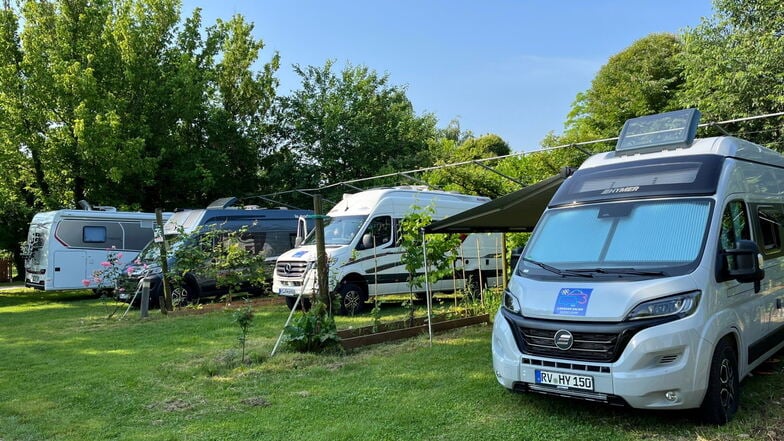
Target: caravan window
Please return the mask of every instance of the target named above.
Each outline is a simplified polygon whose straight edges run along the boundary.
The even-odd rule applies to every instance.
[[[85,243],[102,243],[106,242],[106,238],[107,234],[106,227],[102,226],[83,226],[83,235],[82,241]]]

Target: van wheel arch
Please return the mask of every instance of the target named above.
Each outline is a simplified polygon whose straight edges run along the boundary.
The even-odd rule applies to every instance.
[[[702,420],[706,423],[716,425],[723,425],[730,421],[738,409],[740,398],[740,373],[739,364],[740,356],[737,343],[733,334],[728,334],[719,340],[714,349],[708,373],[708,384],[703,401],[699,409]]]
[[[354,274],[350,274],[341,281],[337,286],[336,291],[340,296],[340,313],[343,315],[352,315],[363,311],[365,302],[367,302],[369,297],[367,284],[361,276]]]

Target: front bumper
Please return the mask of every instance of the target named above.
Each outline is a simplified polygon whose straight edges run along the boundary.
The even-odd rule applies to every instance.
[[[641,330],[632,337],[619,357],[611,362],[600,362],[573,360],[524,354],[519,347],[509,322],[499,310],[495,318],[492,339],[492,355],[494,372],[499,383],[510,390],[529,391],[614,404],[624,404],[635,408],[652,409],[682,409],[698,407],[701,403],[708,383],[704,378],[704,368],[709,362],[700,355],[703,342],[695,329],[689,327],[690,320],[679,320]],[[542,371],[592,377],[594,390],[587,391],[537,383],[537,371]]]

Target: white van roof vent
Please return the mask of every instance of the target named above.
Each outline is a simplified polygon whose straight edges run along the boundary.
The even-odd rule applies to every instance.
[[[629,119],[625,123],[618,139],[615,150],[618,155],[624,155],[654,152],[690,147],[695,138],[701,114],[698,109],[685,109],[675,111]]]

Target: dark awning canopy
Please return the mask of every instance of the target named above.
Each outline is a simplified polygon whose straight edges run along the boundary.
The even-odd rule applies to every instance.
[[[572,173],[573,169],[564,169],[560,174],[549,178],[481,205],[442,220],[431,223],[425,229],[425,233],[499,232],[528,232],[532,231],[552,197],[563,181]]]

